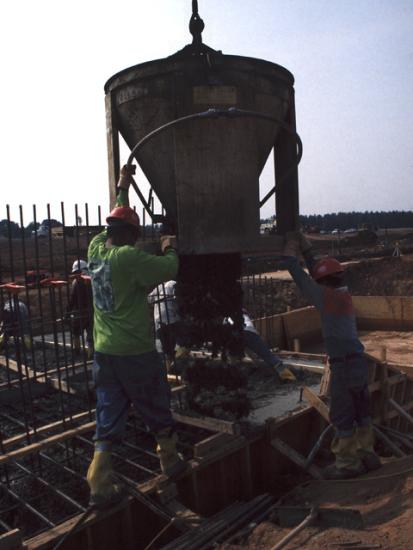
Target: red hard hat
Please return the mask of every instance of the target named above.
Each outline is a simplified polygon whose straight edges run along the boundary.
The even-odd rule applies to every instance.
[[[108,224],[115,220],[130,224],[136,227],[140,227],[140,222],[138,214],[129,206],[116,206],[110,213],[106,220]]]
[[[327,276],[328,276],[345,272],[341,263],[337,260],[333,258],[326,258],[317,262],[313,270],[312,275],[315,280],[318,280]]]

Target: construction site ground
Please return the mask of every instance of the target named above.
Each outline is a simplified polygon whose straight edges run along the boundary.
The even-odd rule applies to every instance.
[[[331,508],[350,508],[359,510],[362,516],[364,527],[360,529],[348,529],[340,527],[327,528],[315,525],[306,528],[288,544],[288,550],[309,549],[329,550],[343,548],[374,548],[382,550],[395,550],[412,548],[413,528],[413,456],[404,458],[389,461],[379,470],[357,479],[342,481],[314,481],[298,486],[282,499],[282,506],[301,506],[306,507],[315,506]],[[283,528],[270,521],[265,521],[256,527],[247,539],[236,545],[222,545],[221,548],[227,550],[239,550],[246,548],[253,550],[269,550],[292,529]]]
[[[346,268],[346,282],[352,294],[363,296],[413,296],[413,253],[400,257],[383,257],[354,260],[343,263]],[[294,309],[308,305],[297,289],[288,272],[284,270],[269,270],[267,265],[267,270],[260,275],[274,280],[274,288],[276,292],[276,313],[282,313],[289,307]]]
[[[377,357],[381,357],[381,350],[385,347],[387,362],[403,365],[413,365],[413,331],[387,331],[379,330],[377,331],[359,331],[359,337],[365,347],[366,352]],[[303,346],[303,351],[310,353],[324,353],[324,347],[322,342],[307,344],[309,345]]]

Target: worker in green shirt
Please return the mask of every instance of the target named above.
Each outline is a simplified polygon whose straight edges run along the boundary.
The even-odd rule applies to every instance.
[[[139,217],[129,205],[128,190],[135,167],[123,166],[118,184],[118,196],[116,206],[107,218],[108,227],[91,241],[88,252],[89,271],[92,282],[94,305],[94,333],[95,353],[93,371],[97,395],[95,447],[94,456],[86,476],[91,492],[91,504],[101,508],[120,499],[122,493],[121,487],[112,480],[111,450],[112,444],[121,440],[124,430],[130,404],[138,411],[149,429],[155,436],[162,472],[169,476],[176,476],[187,468],[187,463],[181,459],[176,449],[177,437],[170,408],[170,391],[165,368],[156,352],[151,330],[147,300],[148,290],[159,284],[175,277],[178,269],[178,257],[175,249],[176,239],[172,236],[161,236],[162,256],[148,254],[134,246],[140,231]]]

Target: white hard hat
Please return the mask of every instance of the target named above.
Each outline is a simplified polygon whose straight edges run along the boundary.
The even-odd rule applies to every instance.
[[[87,272],[88,270],[88,266],[86,261],[81,259],[79,260],[75,260],[72,266],[72,273],[81,272]]]

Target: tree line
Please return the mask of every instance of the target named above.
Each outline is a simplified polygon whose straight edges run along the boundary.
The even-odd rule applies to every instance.
[[[352,228],[356,229],[368,226],[373,229],[378,229],[408,227],[413,227],[413,211],[395,211],[385,211],[345,212],[332,213],[321,215],[300,215],[300,223],[304,226],[313,226],[317,227],[321,230],[331,231],[335,229],[343,230]]]
[[[300,215],[300,223],[302,227],[312,227],[327,231],[331,231],[335,229],[343,230],[348,229],[358,229],[366,227],[377,229],[408,227],[413,227],[413,211],[402,211],[394,210],[392,211],[382,211],[346,212],[330,213],[326,214]],[[261,221],[263,223],[269,223],[274,221],[275,216]]]

